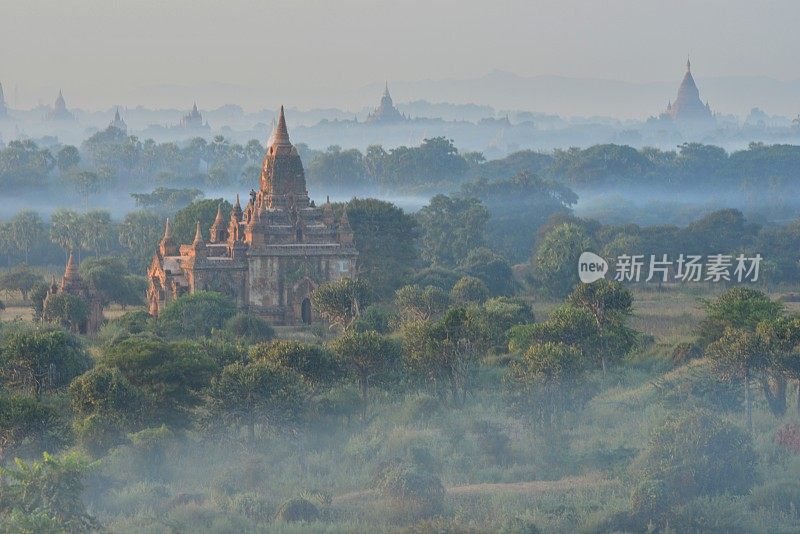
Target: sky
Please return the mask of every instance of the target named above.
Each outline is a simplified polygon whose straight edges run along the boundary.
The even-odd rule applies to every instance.
[[[763,76],[788,81],[797,79],[800,3],[795,0],[668,0],[453,1],[449,0],[327,0],[263,1],[241,0],[138,0],[134,2],[99,0],[0,0],[0,79],[10,104],[21,109],[52,102],[60,87],[70,105],[90,109],[107,109],[113,105],[185,108],[201,94],[205,108],[236,102],[248,109],[275,108],[277,99],[299,107],[342,107],[353,109],[372,104],[357,89],[384,82],[477,78],[497,68],[523,76],[549,75],[641,83],[679,81],[687,54],[691,54],[694,70],[700,77]],[[400,100],[412,100],[416,95],[401,95]]]

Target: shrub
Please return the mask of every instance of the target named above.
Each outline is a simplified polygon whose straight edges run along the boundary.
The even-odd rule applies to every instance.
[[[223,294],[207,291],[196,291],[195,293],[184,295],[166,305],[158,317],[158,325],[161,332],[170,337],[185,337],[192,338],[209,336],[213,329],[220,329],[226,321],[236,313],[236,306],[231,298]]]
[[[694,533],[713,532],[732,534],[744,534],[754,531],[750,519],[741,505],[737,500],[727,496],[707,496],[697,498],[674,509],[669,515],[666,525],[674,532],[690,532]]]
[[[774,511],[779,511],[785,513],[796,513],[800,505],[800,482],[793,480],[786,480],[782,481],[773,481],[753,489],[750,496],[750,506],[753,508],[762,508]]]
[[[505,465],[509,463],[511,459],[510,439],[506,433],[502,431],[501,427],[494,422],[482,420],[483,421],[476,421],[471,425],[470,430],[475,437],[479,449],[484,456],[488,458],[493,465]]]
[[[775,436],[775,442],[786,449],[788,451],[795,455],[800,454],[800,425],[796,422],[789,422],[782,426],[777,432]]]
[[[252,344],[260,342],[273,340],[275,332],[271,325],[265,320],[258,316],[246,313],[238,313],[226,321],[224,325],[224,334],[229,337],[235,340],[240,340],[248,344]]]
[[[456,282],[450,292],[451,299],[454,303],[461,304],[472,304],[470,303],[483,304],[489,297],[489,290],[487,286],[481,279],[471,276],[464,276]]]
[[[686,363],[691,360],[702,357],[702,349],[696,344],[685,342],[683,342],[676,345],[673,351],[671,358],[672,362],[676,365],[680,365]]]
[[[673,507],[695,497],[725,493],[746,494],[759,478],[756,470],[757,458],[750,436],[738,427],[708,412],[701,410],[692,410],[686,413],[671,416],[651,434],[649,443],[633,464],[632,470],[637,483],[631,495],[632,510],[647,517],[660,518]]]
[[[388,464],[381,472],[376,479],[376,485],[381,494],[388,498],[396,514],[400,517],[408,519],[416,519],[437,515],[442,511],[445,492],[444,486],[438,476],[431,471],[407,461]]]
[[[287,522],[302,521],[308,522],[317,520],[320,516],[319,508],[310,501],[301,497],[295,497],[281,503],[275,515],[275,520]]]

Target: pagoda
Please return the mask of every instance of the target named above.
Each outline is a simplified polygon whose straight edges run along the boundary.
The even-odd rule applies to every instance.
[[[0,83],[0,119],[7,118],[8,116],[8,109],[5,101],[2,83]]]
[[[710,122],[714,120],[713,115],[708,102],[704,103],[700,100],[699,91],[691,72],[691,64],[689,59],[687,59],[685,74],[678,90],[677,97],[674,102],[668,103],[667,109],[661,116],[672,120],[679,121]]]
[[[269,142],[263,162],[257,191],[251,189],[249,201],[243,208],[238,196],[226,222],[221,205],[217,210],[215,219],[206,231],[198,220],[192,244],[177,245],[168,220],[161,242],[148,270],[149,284],[147,294],[150,314],[157,316],[164,306],[183,295],[201,291],[215,291],[228,295],[241,309],[263,317],[276,325],[301,325],[316,322],[311,308],[311,294],[320,284],[345,277],[355,277],[358,254],[353,241],[354,236],[345,211],[337,218],[329,201],[319,208],[309,199],[302,161],[295,146],[290,142],[283,106],[278,122]]]
[[[54,106],[47,114],[46,119],[52,121],[70,121],[75,120],[74,115],[68,110],[61,90],[60,89],[58,95],[55,101]]]
[[[109,126],[117,129],[127,134],[127,125],[121,117],[119,112],[119,108],[116,108],[114,119],[110,122]]]
[[[404,115],[394,106],[393,101],[388,88],[388,81],[385,86],[384,92],[381,98],[379,106],[370,112],[366,120],[367,123],[376,124],[385,124],[401,122],[409,119]]]

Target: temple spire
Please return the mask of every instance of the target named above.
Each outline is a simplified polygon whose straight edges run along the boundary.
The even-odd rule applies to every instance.
[[[201,228],[200,222],[199,219],[196,223],[196,232],[193,243],[195,245],[204,244]]]
[[[691,64],[689,56],[687,54],[687,61],[686,65],[687,69],[687,73],[691,73]]]
[[[172,238],[172,232],[170,223],[170,219],[168,217],[166,218],[165,229],[163,239],[164,240],[168,240]]]
[[[221,224],[223,221],[223,217],[221,209],[222,204],[220,203],[219,202],[214,224]]]
[[[284,106],[282,105],[281,107],[277,126],[272,136],[271,145],[290,145],[289,136],[284,113]]]
[[[65,280],[70,280],[76,277],[77,272],[75,264],[74,257],[72,249],[70,251],[65,270],[64,277]]]

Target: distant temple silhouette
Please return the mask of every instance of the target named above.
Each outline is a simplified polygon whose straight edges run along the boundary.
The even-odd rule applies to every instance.
[[[4,96],[3,87],[2,88],[2,83],[0,83],[0,119],[5,118],[8,116],[8,111]]]
[[[691,73],[691,64],[689,59],[687,59],[686,68],[686,72],[678,90],[677,97],[674,102],[669,102],[666,110],[660,117],[680,121],[708,122],[713,121],[713,114],[707,101],[705,104],[700,100],[699,91]]]
[[[205,128],[208,126],[204,125],[202,116],[198,110],[197,106],[195,102],[191,111],[187,115],[183,116],[180,122],[180,127],[184,129],[193,130]]]
[[[399,111],[394,105],[388,89],[388,83],[387,81],[379,106],[369,114],[366,120],[367,123],[382,124],[401,122],[409,119]]]
[[[127,134],[127,125],[121,117],[119,112],[119,108],[117,108],[115,114],[114,119],[110,122],[109,127],[113,127]]]
[[[47,114],[46,119],[52,121],[70,121],[75,120],[74,115],[68,110],[61,89],[55,101],[54,106]]]

